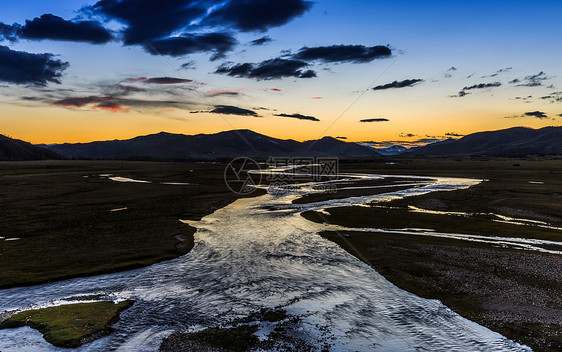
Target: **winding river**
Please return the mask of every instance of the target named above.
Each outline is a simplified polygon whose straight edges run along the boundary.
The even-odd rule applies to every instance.
[[[0,311],[54,305],[76,301],[81,296],[101,294],[113,300],[134,299],[135,305],[121,314],[115,333],[80,347],[75,351],[157,351],[163,337],[180,327],[195,330],[223,323],[265,307],[283,307],[289,314],[301,316],[299,331],[311,342],[329,339],[335,351],[520,351],[529,349],[458,315],[436,300],[424,299],[396,287],[370,267],[349,254],[337,245],[316,235],[321,230],[329,230],[331,226],[310,222],[301,217],[300,213],[307,210],[320,210],[334,206],[359,205],[442,190],[452,190],[470,187],[480,180],[441,178],[432,179],[411,177],[414,187],[382,194],[296,205],[290,204],[298,195],[314,192],[314,184],[299,185],[296,193],[271,192],[259,197],[241,199],[197,221],[187,222],[197,228],[195,247],[191,252],[179,258],[131,271],[0,291]],[[69,351],[54,347],[44,341],[40,333],[28,327],[0,331],[0,351]],[[350,175],[344,181],[386,178],[380,175]]]

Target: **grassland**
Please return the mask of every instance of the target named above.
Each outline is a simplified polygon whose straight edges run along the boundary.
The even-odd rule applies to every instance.
[[[351,254],[367,262],[394,284],[423,297],[440,299],[446,305],[466,317],[540,351],[562,351],[562,257],[558,255],[504,248],[481,243],[415,235],[347,231],[343,233],[323,232],[322,236],[339,244]],[[381,161],[339,164],[343,171],[432,176],[469,177],[489,180],[469,189],[451,192],[440,192],[379,204],[373,207],[345,207],[328,209],[328,215],[311,212],[302,215],[313,221],[333,223],[352,227],[395,228],[424,228],[438,231],[479,235],[545,239],[562,242],[562,231],[532,226],[497,223],[489,213],[541,221],[560,227],[562,223],[562,159],[402,159],[398,158],[395,165],[388,165]],[[464,217],[456,215],[420,213],[411,212],[407,207],[412,205],[427,210],[489,214]]]
[[[196,220],[239,198],[228,189],[223,180],[224,164],[184,162],[82,161],[47,161],[43,162],[0,162],[0,236],[6,239],[0,239],[0,288],[37,284],[66,278],[118,271],[149,265],[162,260],[171,259],[186,253],[193,247],[194,228],[180,222],[179,218]],[[116,182],[101,176],[105,174],[147,181],[152,183],[134,183]],[[186,185],[161,184],[162,182],[191,183]]]
[[[102,301],[100,302],[71,304],[32,310],[20,312],[0,323],[0,329],[15,328],[29,326],[41,332],[46,341],[58,347],[76,347],[100,337],[110,334],[114,329],[110,326],[119,320],[120,312],[130,307],[133,303],[132,301],[124,301],[119,303],[115,303],[110,301]]]

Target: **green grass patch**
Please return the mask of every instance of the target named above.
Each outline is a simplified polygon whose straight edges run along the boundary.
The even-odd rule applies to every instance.
[[[41,332],[46,341],[58,347],[77,347],[85,343],[90,342],[100,337],[108,335],[115,330],[110,326],[119,320],[120,312],[132,306],[133,301],[128,300],[118,303],[107,301],[88,303],[81,303],[64,305],[53,307],[25,311],[15,314],[0,324],[0,329],[13,328],[28,326]]]

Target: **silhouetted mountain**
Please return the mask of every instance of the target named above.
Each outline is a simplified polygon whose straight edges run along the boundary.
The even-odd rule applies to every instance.
[[[424,146],[403,154],[410,156],[447,156],[470,155],[511,156],[534,155],[549,155],[562,154],[562,127],[547,127],[539,129],[534,129],[522,127],[516,127],[502,130],[476,133],[465,136],[457,140],[448,140]]]
[[[88,143],[49,145],[50,149],[68,157],[75,158],[123,159],[136,158],[185,159],[220,158],[229,158],[241,156],[256,157],[283,156],[351,156],[355,157],[380,155],[371,148],[342,141],[329,137],[325,137],[317,141],[298,142],[293,140],[283,140],[270,137],[248,130],[233,130],[212,134],[185,135],[167,133],[163,132],[145,136],[141,136],[126,140],[101,141]]]
[[[37,160],[60,159],[64,159],[64,157],[50,150],[30,144],[30,143],[15,139],[10,138],[0,134],[0,161],[20,161]]]

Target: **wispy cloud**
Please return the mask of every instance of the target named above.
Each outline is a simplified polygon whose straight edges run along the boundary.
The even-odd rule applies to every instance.
[[[362,119],[358,122],[370,123],[368,122],[386,122],[390,120],[386,118],[368,118],[366,119]]]
[[[316,121],[320,121],[320,120],[313,116],[308,116],[296,113],[292,114],[288,114],[283,113],[279,114],[275,114],[274,116],[281,117],[285,117],[303,120]]]
[[[421,79],[405,79],[407,80],[399,81],[394,81],[390,83],[376,86],[371,89],[374,90],[383,90],[396,88],[400,88],[411,87],[419,83],[423,82],[423,80]]]

